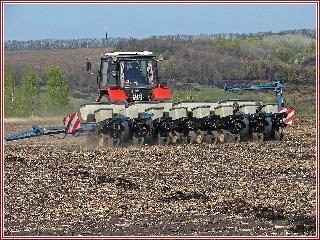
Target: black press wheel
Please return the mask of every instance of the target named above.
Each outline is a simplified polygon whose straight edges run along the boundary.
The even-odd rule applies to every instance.
[[[144,145],[144,140],[146,140],[142,137],[133,137],[132,141],[132,145],[136,147],[140,147]]]
[[[264,134],[262,133],[252,133],[252,137],[253,141],[261,142],[264,141]]]
[[[169,137],[164,137],[159,135],[161,134],[158,134],[156,140],[156,144],[159,145],[164,146],[168,146],[170,144],[170,140]]]
[[[274,140],[279,141],[281,141],[283,138],[283,133],[278,131],[274,131]]]
[[[175,131],[170,133],[169,134],[169,139],[171,144],[176,144],[180,143],[181,139],[181,134]]]
[[[190,143],[202,144],[200,143],[204,142],[204,133],[201,131],[190,131],[189,134],[190,139]]]

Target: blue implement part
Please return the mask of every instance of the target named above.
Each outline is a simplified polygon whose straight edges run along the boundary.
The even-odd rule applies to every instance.
[[[44,128],[42,128],[36,125],[32,125],[32,128],[30,130],[26,130],[14,133],[10,135],[5,136],[5,141],[10,141],[22,139],[27,138],[35,137],[44,135]]]
[[[21,131],[5,136],[4,139],[6,142],[12,141],[29,138],[37,137],[47,135],[51,135],[65,133],[65,126],[63,125],[52,125],[45,127],[41,127],[37,125],[32,125],[32,129],[28,130]],[[84,132],[89,131],[94,128],[97,124],[90,124],[82,123],[80,128],[72,134],[76,136],[80,135],[78,134]]]
[[[123,121],[128,121],[130,118],[120,114],[116,115],[114,119],[121,119]]]
[[[46,131],[60,131],[65,129],[65,126],[63,125],[50,125],[44,128]]]
[[[284,102],[282,91],[282,85],[280,81],[273,81],[275,82],[260,83],[247,86],[243,87],[231,87],[227,88],[227,91],[234,93],[236,93],[240,92],[240,90],[258,91],[263,90],[274,90],[275,96],[275,102],[278,107],[279,112]]]
[[[232,87],[234,88],[229,88],[228,91],[234,93],[239,93],[240,92],[240,88],[238,87]]]
[[[149,113],[145,112],[140,114],[140,118],[145,119],[152,119],[153,121],[154,117],[154,114],[153,113]]]
[[[80,132],[84,132],[89,131],[96,127],[98,125],[94,123],[81,123],[80,128],[77,130]]]

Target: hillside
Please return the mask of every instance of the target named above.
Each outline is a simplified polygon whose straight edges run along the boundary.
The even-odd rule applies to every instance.
[[[46,68],[50,65],[56,65],[61,67],[65,70],[76,103],[94,100],[97,89],[95,76],[86,74],[84,70],[84,63],[88,57],[93,64],[93,69],[97,70],[101,54],[112,51],[139,51],[148,50],[163,56],[164,61],[159,64],[159,71],[160,77],[168,82],[171,88],[175,90],[174,95],[175,99],[182,99],[186,97],[196,99],[202,99],[204,95],[208,99],[217,99],[217,96],[223,96],[224,92],[217,94],[215,90],[204,93],[186,89],[184,86],[190,83],[200,84],[202,89],[206,89],[206,86],[222,88],[226,82],[230,86],[239,84],[265,81],[281,80],[284,85],[285,96],[291,104],[301,104],[300,111],[306,113],[315,112],[316,48],[314,36],[302,31],[285,31],[280,34],[276,33],[239,35],[235,34],[228,35],[172,36],[153,37],[140,40],[134,39],[119,39],[109,44],[110,48],[94,48],[94,46],[104,46],[95,40],[85,42],[81,40],[71,42],[75,44],[70,46],[78,46],[86,48],[65,48],[68,42],[60,41],[40,41],[23,42],[6,42],[5,57],[5,68],[13,68],[21,76],[24,68],[28,66],[36,69],[40,76],[42,89],[46,83]],[[274,99],[269,94],[266,100]],[[231,96],[235,98],[244,98],[241,96]],[[29,49],[38,46],[40,49]],[[310,96],[306,101],[305,95]],[[48,43],[42,46],[41,42]],[[261,97],[262,94],[253,97]]]
[[[87,90],[95,92],[95,80],[90,80],[83,70],[84,63],[86,58],[91,58],[93,63],[97,63],[101,54],[110,51],[141,51],[146,50],[153,51],[158,55],[162,55],[165,61],[160,64],[159,69],[160,75],[163,79],[180,82],[195,82],[222,87],[225,81],[237,81],[234,83],[263,80],[264,81],[278,79],[283,82],[300,83],[315,83],[315,62],[316,50],[315,39],[301,34],[272,34],[261,36],[256,34],[243,37],[235,35],[231,38],[215,37],[208,35],[202,35],[192,38],[178,36],[169,38],[161,37],[148,38],[140,40],[132,39],[119,40],[108,48],[82,48],[60,49],[17,49],[7,47],[5,51],[5,66],[15,68],[19,73],[26,66],[31,66],[43,73],[48,65],[52,64],[62,66],[65,70],[70,80],[71,88],[82,91]],[[52,41],[52,47],[56,45]]]

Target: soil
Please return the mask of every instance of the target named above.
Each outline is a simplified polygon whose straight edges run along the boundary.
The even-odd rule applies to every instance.
[[[234,144],[211,144],[163,146],[153,146],[118,148],[103,148],[88,144],[86,136],[74,137],[70,136],[60,139],[48,136],[6,143],[4,151],[4,232],[5,236],[131,236],[300,236],[316,235],[316,131],[315,118],[298,118],[291,127],[285,128],[285,136],[282,141],[258,142],[245,142]],[[4,125],[6,134],[31,126],[29,121],[6,121]],[[38,121],[41,126],[58,122],[49,119]]]

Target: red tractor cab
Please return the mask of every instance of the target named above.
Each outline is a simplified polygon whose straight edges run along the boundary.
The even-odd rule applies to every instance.
[[[98,70],[97,80],[99,91],[99,97],[97,101],[99,102],[103,101],[112,103],[121,102],[154,101],[171,100],[171,93],[165,84],[160,84],[158,73],[157,62],[160,60],[151,52],[145,51],[143,52],[120,52],[108,53],[101,57],[100,69]],[[87,66],[91,67],[91,63],[87,62]]]

